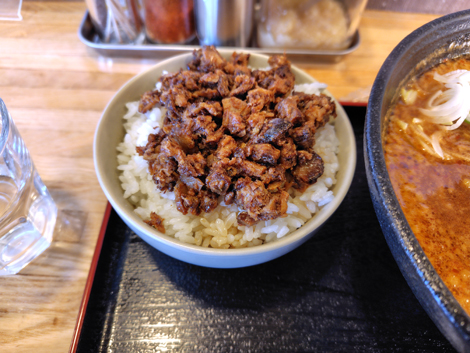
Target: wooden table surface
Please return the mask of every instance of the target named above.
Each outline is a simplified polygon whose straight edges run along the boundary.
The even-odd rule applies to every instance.
[[[95,175],[92,152],[94,130],[103,109],[113,95],[127,80],[152,65],[156,61],[127,58],[108,58],[99,56],[80,42],[77,33],[86,9],[85,1],[33,1],[23,0],[22,21],[0,21],[0,93],[30,151],[38,171],[57,203],[61,214],[61,225],[50,248],[19,274],[0,278],[0,352],[67,352],[70,346],[87,277],[107,202]],[[343,101],[366,95],[382,63],[393,48],[411,31],[437,17],[433,15],[386,12],[366,10],[359,26],[362,42],[359,48],[337,64],[311,63],[300,66],[318,80],[327,83],[332,94]]]

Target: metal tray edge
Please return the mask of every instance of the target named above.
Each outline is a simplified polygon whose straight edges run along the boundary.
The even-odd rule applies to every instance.
[[[167,57],[192,51],[201,47],[193,44],[183,45],[145,44],[124,44],[102,43],[95,42],[93,38],[96,34],[88,12],[86,11],[79,28],[78,35],[80,40],[87,46],[103,56],[120,56],[143,57]],[[361,42],[359,31],[356,31],[352,44],[349,48],[339,51],[317,50],[319,51],[301,49],[297,50],[277,48],[243,47],[226,47],[224,48],[235,50],[269,55],[280,54],[285,54],[291,57],[314,59],[318,59],[324,61],[331,61],[335,62],[340,60],[346,55],[356,50]]]

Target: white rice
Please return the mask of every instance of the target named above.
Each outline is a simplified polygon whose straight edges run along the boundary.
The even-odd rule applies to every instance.
[[[135,212],[143,219],[149,219],[152,211],[164,219],[163,224],[168,235],[187,243],[216,248],[234,248],[254,246],[277,240],[296,230],[315,215],[324,206],[335,198],[331,188],[336,182],[336,173],[339,167],[337,156],[339,145],[333,121],[318,130],[315,135],[316,143],[314,149],[324,160],[324,174],[302,194],[291,188],[286,217],[267,221],[262,221],[252,226],[238,225],[236,219],[239,209],[235,204],[225,205],[221,196],[218,207],[211,212],[195,216],[190,214],[184,215],[177,210],[174,192],[160,193],[147,170],[147,162],[136,153],[136,146],[146,146],[148,134],[157,132],[163,123],[164,109],[157,107],[143,115],[138,112],[138,102],[131,102],[126,104],[128,112],[124,116],[124,127],[127,134],[117,148],[119,177],[126,198],[135,206]],[[295,85],[295,91],[318,94],[327,86],[320,83]]]

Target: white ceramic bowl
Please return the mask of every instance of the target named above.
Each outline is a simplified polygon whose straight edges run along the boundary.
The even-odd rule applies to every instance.
[[[166,254],[183,261],[202,266],[220,268],[234,268],[255,265],[274,259],[291,251],[312,237],[334,212],[343,200],[351,184],[356,164],[356,147],[354,135],[349,119],[341,106],[337,104],[336,132],[340,140],[340,150],[339,155],[340,169],[337,175],[337,182],[333,189],[335,198],[298,230],[274,242],[254,247],[238,249],[215,249],[187,244],[161,233],[144,223],[140,217],[133,211],[133,207],[123,196],[123,191],[118,178],[116,146],[122,141],[125,133],[123,126],[123,116],[126,112],[125,103],[139,100],[143,93],[154,88],[156,83],[163,71],[174,72],[186,67],[187,63],[191,60],[192,54],[188,53],[165,60],[133,78],[118,91],[108,104],[103,113],[96,130],[94,142],[94,163],[99,182],[107,198],[115,210],[128,226],[147,243]],[[263,68],[268,66],[268,56],[257,54],[251,54],[249,65],[253,68]],[[292,70],[296,77],[296,84],[316,82],[312,77],[292,65]],[[229,58],[233,51],[219,50],[222,56]]]

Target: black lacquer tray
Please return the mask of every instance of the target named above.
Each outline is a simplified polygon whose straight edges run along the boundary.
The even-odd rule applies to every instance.
[[[216,269],[199,267],[176,260],[151,247],[132,232],[112,209],[109,218],[98,243],[71,350],[79,353],[102,352],[434,352],[455,352],[452,347],[423,310],[402,276],[389,250],[374,212],[367,185],[362,148],[364,119],[366,108],[362,106],[345,106],[354,128],[357,144],[357,167],[351,189],[340,207],[315,236],[299,248],[280,258],[264,264],[240,269]]]

